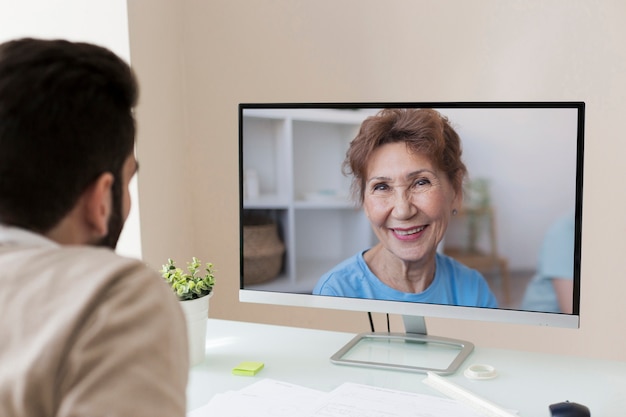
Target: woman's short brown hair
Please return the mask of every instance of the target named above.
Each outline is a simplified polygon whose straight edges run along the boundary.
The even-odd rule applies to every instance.
[[[353,175],[352,187],[353,195],[357,197],[359,203],[363,203],[367,164],[373,152],[382,145],[390,143],[404,142],[410,151],[428,156],[437,167],[445,172],[453,187],[456,192],[462,192],[463,181],[467,171],[466,167],[461,158],[462,151],[460,139],[447,118],[434,109],[397,108],[387,108],[364,120],[357,135],[351,142],[343,164],[343,172],[347,175]]]

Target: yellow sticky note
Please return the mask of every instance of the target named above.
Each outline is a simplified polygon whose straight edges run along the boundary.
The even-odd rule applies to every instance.
[[[236,367],[232,369],[232,373],[235,375],[249,376],[253,376],[257,374],[264,366],[264,362],[246,361],[243,362],[239,363]]]

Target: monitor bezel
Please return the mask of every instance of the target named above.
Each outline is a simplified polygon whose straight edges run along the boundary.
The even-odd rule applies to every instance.
[[[405,316],[417,316],[505,323],[566,328],[580,328],[580,307],[582,232],[583,183],[584,169],[584,147],[585,103],[581,101],[520,101],[468,102],[324,102],[240,103],[238,115],[239,127],[239,182],[240,238],[240,275],[239,302],[341,310],[397,314]],[[364,299],[265,291],[256,289],[252,290],[244,288],[243,270],[243,226],[244,202],[243,179],[243,114],[246,109],[325,109],[391,108],[571,108],[578,111],[576,171],[575,226],[573,309],[572,314],[545,312],[541,312],[496,308],[467,307],[454,305],[414,303],[369,299]]]

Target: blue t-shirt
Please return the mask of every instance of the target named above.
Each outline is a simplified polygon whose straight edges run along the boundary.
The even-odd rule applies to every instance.
[[[321,277],[312,293],[318,295],[341,296],[359,298],[442,304],[485,307],[497,307],[496,299],[482,275],[478,271],[471,269],[447,256],[437,253],[436,258],[436,270],[434,280],[426,290],[420,293],[406,293],[389,287],[374,275],[367,265],[361,252],[345,260]]]

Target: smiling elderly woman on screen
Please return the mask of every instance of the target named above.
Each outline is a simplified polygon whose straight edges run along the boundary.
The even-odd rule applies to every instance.
[[[450,217],[456,214],[462,203],[462,185],[467,170],[461,159],[461,146],[459,136],[450,125],[447,119],[432,109],[393,109],[382,110],[362,123],[359,133],[351,143],[343,166],[345,174],[353,174],[353,189],[379,241],[375,246],[344,261],[322,276],[313,290],[314,294],[323,295],[486,307],[497,307],[497,301],[481,274],[438,252],[436,248],[444,237]]]

